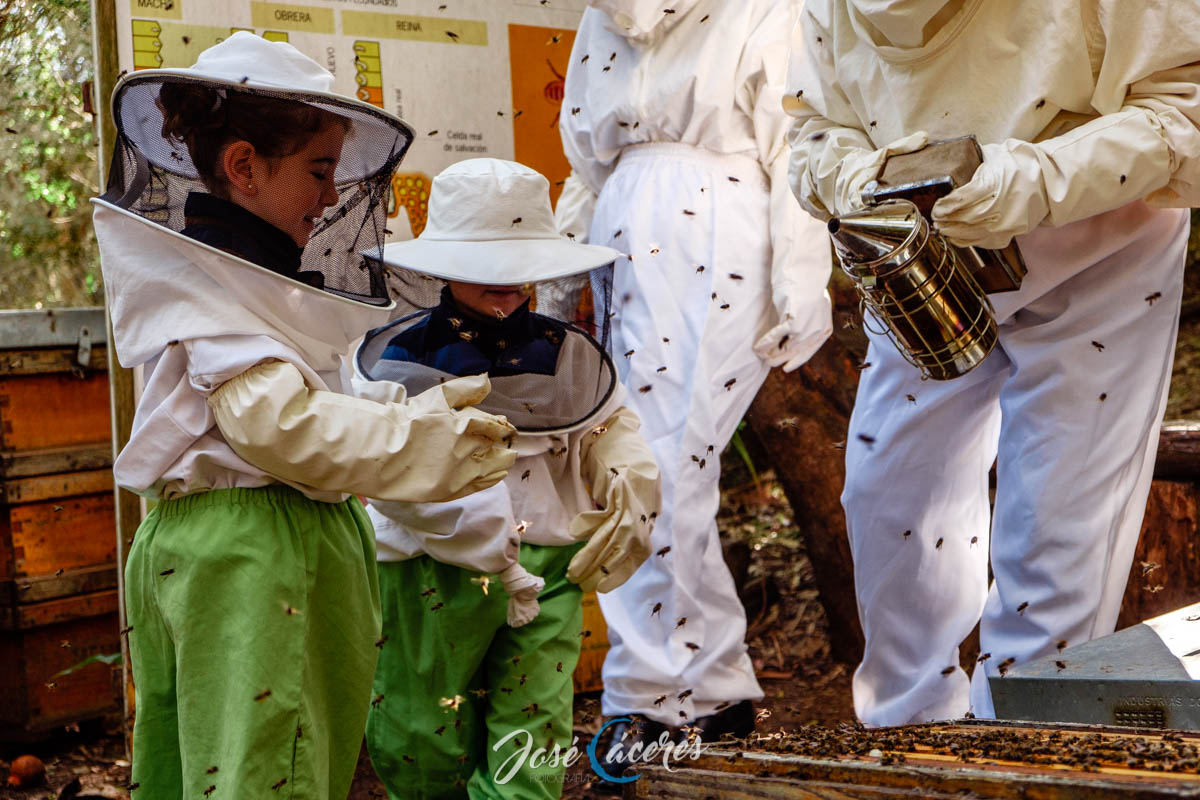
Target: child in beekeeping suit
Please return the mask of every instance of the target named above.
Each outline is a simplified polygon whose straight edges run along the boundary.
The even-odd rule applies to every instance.
[[[95,222],[119,359],[126,368],[144,364],[146,381],[130,440],[114,466],[119,484],[159,501],[135,534],[125,574],[130,653],[137,690],[133,775],[137,798],[345,797],[352,779],[369,700],[380,621],[371,524],[354,493],[411,501],[449,500],[501,481],[516,455],[499,444],[515,432],[502,419],[463,407],[487,394],[485,376],[450,383],[407,401],[400,389],[384,404],[342,395],[338,369],[354,338],[386,320],[391,306],[377,268],[360,253],[381,251],[388,178],[413,137],[406,123],[369,105],[329,92],[333,76],[289,45],[238,32],[202,54],[193,68],[137,72],[122,79],[113,96],[119,138],[108,193],[96,202]]]
[[[415,389],[481,371],[490,375],[492,392],[480,407],[503,414],[518,427],[518,459],[505,481],[483,492],[448,503],[416,504],[370,501],[369,511],[376,525],[384,630],[366,737],[373,762],[393,798],[458,797],[559,798],[566,766],[530,758],[538,749],[567,751],[572,741],[572,675],[580,650],[583,591],[609,591],[624,582],[646,558],[658,500],[658,471],[603,346],[581,329],[530,308],[538,297],[555,295],[552,284],[609,264],[620,254],[608,248],[574,243],[556,234],[545,177],[517,163],[475,158],[449,167],[433,180],[428,225],[416,240],[388,245],[384,257],[410,302],[427,308],[369,334],[355,359],[362,392],[387,391],[396,383],[369,383],[381,377]]]

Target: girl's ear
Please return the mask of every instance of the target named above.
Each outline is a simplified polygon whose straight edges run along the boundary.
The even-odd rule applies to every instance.
[[[253,167],[256,160],[256,150],[250,142],[243,140],[238,140],[227,146],[222,153],[221,164],[225,176],[231,190],[249,196],[256,195],[258,190],[254,180]]]

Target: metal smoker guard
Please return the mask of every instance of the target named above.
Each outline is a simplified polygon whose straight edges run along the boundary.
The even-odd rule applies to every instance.
[[[997,330],[989,300],[954,247],[932,230],[915,205],[905,200],[893,200],[830,220],[828,227],[843,271],[853,279],[863,304],[864,325],[870,326],[869,315],[886,324],[886,332],[902,354],[928,378],[945,381],[964,375],[984,360],[997,342]]]

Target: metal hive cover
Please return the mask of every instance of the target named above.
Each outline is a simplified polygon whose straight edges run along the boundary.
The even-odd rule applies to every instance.
[[[1008,670],[1007,676],[993,676],[989,680],[997,719],[1125,725],[1141,727],[1200,730],[1200,613],[1200,602],[1117,632]]]

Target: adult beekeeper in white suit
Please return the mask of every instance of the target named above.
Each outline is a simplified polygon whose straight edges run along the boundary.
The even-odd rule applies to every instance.
[[[981,0],[810,0],[796,34],[786,104],[794,117],[791,185],[804,206],[821,219],[851,211],[887,151],[908,152],[932,140],[975,134],[985,157],[974,178],[939,201],[931,213],[936,225],[953,243],[1000,247],[1015,237],[1029,268],[1020,291],[991,296],[1000,333],[998,346],[976,370],[949,382],[924,382],[887,339],[873,334],[847,441],[845,502],[866,650],[853,682],[856,713],[866,724],[890,725],[993,712],[986,679],[1018,664],[1113,631],[1143,514],[1170,375],[1189,223],[1185,207],[1200,201],[1200,10],[1196,3],[988,3]],[[971,685],[959,664],[958,647],[981,616],[981,648]],[[990,549],[995,582],[988,588],[989,520],[987,472],[996,459],[998,474]]]
[[[691,723],[705,740],[753,728],[752,700],[762,696],[744,645],[745,615],[723,557],[717,531],[719,456],[772,365],[794,370],[811,356],[831,332],[829,243],[822,228],[799,209],[787,185],[787,117],[782,110],[788,30],[799,14],[799,2],[693,0],[593,0],[584,13],[571,56],[560,126],[565,150],[573,169],[557,208],[560,230],[629,254],[615,265],[611,350],[660,467],[664,498],[651,539],[655,554],[624,586],[600,598],[612,645],[603,669],[605,715],[642,715],[641,736],[656,740],[663,726]]]

